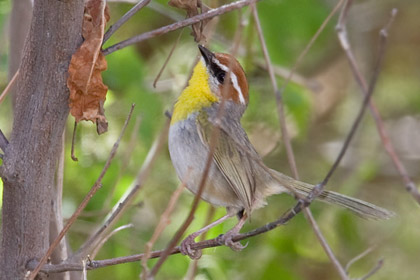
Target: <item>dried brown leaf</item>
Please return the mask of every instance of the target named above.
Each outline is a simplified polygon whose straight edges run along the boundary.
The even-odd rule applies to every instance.
[[[101,72],[107,69],[107,64],[105,58],[101,52],[101,48],[105,26],[109,18],[108,8],[105,0],[88,0],[85,5],[85,9],[83,27],[82,33],[84,41],[80,47],[72,57],[69,68],[69,75],[67,85],[70,91],[70,112],[75,118],[77,122],[84,120],[89,120],[97,124],[98,134],[106,132],[107,128],[107,122],[104,113],[103,104],[106,98],[106,94],[108,89],[102,80]]]

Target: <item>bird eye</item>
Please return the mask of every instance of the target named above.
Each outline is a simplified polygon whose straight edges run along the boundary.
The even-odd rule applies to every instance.
[[[216,77],[219,83],[223,84],[224,82],[225,76],[225,72],[223,71],[219,71],[221,72],[216,73]]]

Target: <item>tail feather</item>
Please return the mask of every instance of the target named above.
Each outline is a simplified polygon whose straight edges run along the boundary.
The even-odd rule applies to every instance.
[[[357,215],[363,218],[377,220],[388,219],[395,215],[395,213],[365,201],[355,198],[350,197],[342,194],[331,191],[324,191],[316,198],[323,202],[324,202],[340,206],[346,208],[350,210]],[[314,187],[313,185],[299,181],[280,173],[275,170],[275,176],[277,180],[282,184],[284,188],[289,189],[293,189],[299,194],[306,195],[310,193]]]

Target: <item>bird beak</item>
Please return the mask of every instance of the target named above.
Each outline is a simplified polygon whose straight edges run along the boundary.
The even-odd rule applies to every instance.
[[[210,64],[212,60],[212,58],[214,55],[212,52],[203,46],[202,45],[198,45],[199,51],[200,49],[201,54],[204,59],[206,64],[209,65],[210,65]]]

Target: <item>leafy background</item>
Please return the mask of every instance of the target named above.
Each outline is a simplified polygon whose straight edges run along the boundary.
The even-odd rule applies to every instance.
[[[109,90],[105,107],[110,126],[108,133],[98,137],[92,123],[83,123],[78,128],[76,152],[80,162],[70,160],[70,144],[73,119],[69,117],[66,139],[63,210],[65,217],[69,217],[97,178],[127,115],[131,103],[136,103],[135,118],[140,118],[140,128],[134,136],[134,119],[130,124],[115,160],[104,179],[102,188],[89,204],[83,216],[73,227],[68,237],[71,247],[76,250],[102,220],[107,212],[131,184],[165,121],[164,110],[169,110],[184,86],[198,51],[188,29],[184,31],[172,57],[155,89],[152,84],[180,31],[157,37],[107,56],[108,69],[103,76]],[[420,252],[420,209],[408,194],[381,144],[372,117],[367,114],[342,164],[333,177],[328,188],[372,202],[396,212],[397,216],[388,221],[369,221],[361,219],[344,210],[318,203],[311,206],[317,221],[339,260],[344,264],[368,248],[373,248],[372,253],[350,267],[350,275],[355,278],[365,274],[382,258],[385,265],[370,279],[416,279],[418,275],[418,259]],[[414,180],[419,185],[420,133],[420,56],[418,51],[420,42],[420,1],[371,0],[354,2],[349,18],[350,39],[358,62],[365,76],[369,79],[377,49],[378,31],[387,20],[391,8],[398,7],[399,13],[391,31],[385,61],[374,97],[392,141]],[[308,182],[319,182],[332,164],[361,103],[361,96],[338,43],[334,28],[338,19],[335,15],[298,69],[302,81],[290,83],[284,94],[288,124],[293,138],[293,145],[301,178]],[[248,240],[248,248],[238,253],[224,247],[206,250],[198,263],[199,270],[196,279],[338,279],[337,274],[303,216],[299,215],[286,226]],[[269,166],[291,175],[281,140],[274,98],[267,72],[261,67],[263,58],[254,24],[246,7],[241,13],[248,22],[242,36],[241,50],[238,58],[244,66],[250,85],[250,105],[243,119],[243,126]],[[257,4],[272,61],[279,67],[290,69],[307,43],[337,2],[308,0],[283,1],[265,0]],[[97,260],[142,252],[179,181],[173,169],[165,146],[143,188],[118,225],[133,223],[135,227],[120,232],[111,238],[99,252]],[[151,5],[137,14],[113,36],[107,46],[129,37],[173,22],[173,18],[184,18],[184,13],[169,6],[165,1],[152,1]],[[238,26],[239,11],[219,17],[213,38],[209,46],[213,51],[228,52]],[[293,198],[281,195],[270,198],[267,208],[256,211],[244,230],[252,229],[275,219],[294,203]],[[193,196],[186,190],[182,195],[168,226],[154,248],[164,248],[189,211]],[[6,87],[8,55],[7,24],[11,1],[0,1],[0,22],[2,32],[0,46],[0,86]],[[95,270],[88,273],[88,279],[137,279],[141,269],[138,262]],[[169,257],[157,279],[180,279],[185,276],[191,261],[182,255]],[[11,101],[8,97],[0,108],[0,128],[9,136],[11,128]],[[201,203],[188,233],[202,227],[210,205]],[[111,25],[132,6],[125,3],[110,3]],[[233,219],[209,232],[208,237],[214,237],[234,226]],[[205,1],[211,7],[219,6],[225,1]],[[215,217],[223,215],[225,209],[216,209]],[[135,146],[129,146],[130,137],[136,137]],[[278,76],[278,82],[281,86],[284,80]]]

